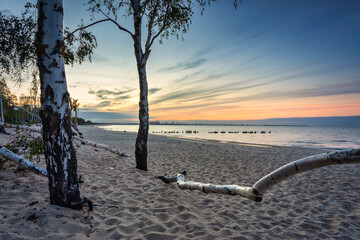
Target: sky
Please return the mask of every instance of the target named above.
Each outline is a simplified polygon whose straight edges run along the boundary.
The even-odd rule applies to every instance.
[[[150,120],[202,121],[209,120],[250,120],[274,118],[345,116],[360,115],[360,0],[244,0],[235,11],[232,0],[218,0],[201,15],[196,7],[189,31],[179,39],[172,37],[160,44],[156,42],[152,50],[147,66],[147,75],[149,86]],[[88,29],[97,37],[98,47],[94,52],[93,61],[66,67],[66,74],[69,92],[72,97],[79,99],[81,116],[94,121],[103,122],[116,122],[137,121],[139,95],[138,78],[132,40],[127,33],[120,31],[112,23],[104,23]],[[91,23],[90,13],[86,11],[85,0],[64,0],[64,25],[74,30],[83,18],[84,24]],[[1,10],[8,10],[15,14],[20,13],[26,1],[20,0],[0,0]],[[20,87],[13,87],[14,92],[27,94],[29,86],[25,83]],[[133,31],[130,19],[119,18],[119,22]],[[101,16],[94,16],[98,21]]]

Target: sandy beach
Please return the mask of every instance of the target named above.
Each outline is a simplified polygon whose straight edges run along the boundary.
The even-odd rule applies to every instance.
[[[196,191],[183,191],[177,188],[176,184],[165,184],[154,176],[177,173],[186,169],[188,180],[221,184],[234,184],[250,186],[263,176],[283,165],[291,161],[323,152],[315,149],[245,145],[220,143],[215,141],[198,141],[153,135],[149,135],[148,152],[148,172],[138,171],[135,167],[134,152],[135,134],[127,132],[110,132],[91,126],[80,127],[86,139],[106,144],[131,155],[127,158],[87,146],[82,146],[78,151],[78,173],[84,181],[80,189],[82,196],[94,201],[94,211],[90,212],[86,209],[79,211],[72,210],[49,204],[47,179],[27,171],[16,173],[10,168],[0,169],[0,239],[155,239],[323,239],[360,239],[360,165],[341,165],[326,167],[297,175],[277,185],[264,194],[263,202],[258,203],[236,196],[209,194]],[[0,134],[0,145],[4,145],[11,139],[8,135]]]

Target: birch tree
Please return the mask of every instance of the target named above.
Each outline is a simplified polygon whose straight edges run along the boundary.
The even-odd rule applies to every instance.
[[[82,201],[80,194],[77,173],[77,161],[75,152],[71,140],[72,134],[69,110],[70,97],[68,92],[67,87],[64,63],[63,14],[63,4],[62,0],[38,0],[38,26],[36,48],[37,46],[38,66],[40,75],[41,93],[41,107],[40,114],[42,119],[43,127],[44,150],[46,161],[50,195],[50,203],[62,206],[78,209],[82,208]]]
[[[94,23],[107,22],[112,22],[119,30],[124,32],[132,38],[137,67],[139,82],[139,127],[135,145],[136,168],[147,171],[147,142],[149,127],[149,116],[148,87],[146,67],[154,42],[158,40],[166,39],[170,36],[174,36],[178,37],[189,29],[192,17],[194,13],[193,9],[195,5],[199,6],[202,12],[205,6],[217,0],[109,0],[89,0],[90,10],[93,13],[103,18]],[[128,18],[132,18],[133,29],[126,28],[119,18],[120,16],[123,21]],[[234,0],[234,6],[237,6],[238,0]]]
[[[91,60],[92,50],[98,46],[95,37],[81,26],[72,32],[67,28],[63,28],[63,0],[38,0],[37,4],[26,3],[25,10],[20,17],[0,12],[0,64],[1,82],[5,79],[11,79],[21,83],[23,75],[35,78],[40,78],[41,92],[41,117],[43,124],[43,135],[50,194],[50,202],[62,206],[78,209],[82,207],[82,201],[77,180],[77,161],[71,138],[72,134],[70,122],[69,95],[67,89],[64,63],[72,65],[76,62],[80,63],[87,59]],[[38,11],[38,20],[34,19],[33,10]]]

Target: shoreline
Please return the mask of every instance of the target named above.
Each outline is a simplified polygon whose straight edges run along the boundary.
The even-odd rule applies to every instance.
[[[186,141],[190,141],[206,143],[213,144],[230,144],[246,146],[257,147],[270,148],[274,147],[285,148],[291,148],[306,149],[313,150],[328,151],[332,151],[348,149],[349,148],[332,148],[320,147],[292,146],[277,145],[265,144],[258,143],[242,142],[235,141],[221,140],[211,139],[192,137],[176,136],[170,135],[166,135],[154,133],[149,133],[149,135],[164,137],[172,138],[177,139],[181,139]],[[127,133],[137,134],[137,132],[133,131],[126,131],[110,130],[103,128],[102,128],[95,125],[92,127],[95,127],[105,131],[111,132],[122,133],[126,132]]]

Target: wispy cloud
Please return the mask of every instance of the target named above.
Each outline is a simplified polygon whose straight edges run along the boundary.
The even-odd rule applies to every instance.
[[[87,92],[90,94],[95,94],[97,98],[102,99],[109,99],[110,96],[114,96],[115,98],[113,99],[125,99],[130,98],[127,96],[120,96],[126,94],[127,94],[135,90],[136,89],[119,90],[115,89],[116,91],[109,90],[103,89],[95,91],[91,89]]]
[[[110,120],[123,120],[136,119],[137,117],[137,115],[136,114],[120,112],[113,112],[93,111],[80,111],[80,117],[84,118],[85,119],[91,119],[96,122],[107,122]]]
[[[161,90],[161,88],[153,88],[149,89],[149,94],[153,94]]]
[[[186,62],[182,62],[175,64],[177,65],[163,67],[158,70],[158,72],[176,71],[182,70],[186,70],[196,68],[206,63],[208,61],[204,58],[199,58],[201,59],[197,59]]]
[[[98,54],[94,54],[92,57],[93,60],[97,62],[110,62],[110,59],[102,55]]]

